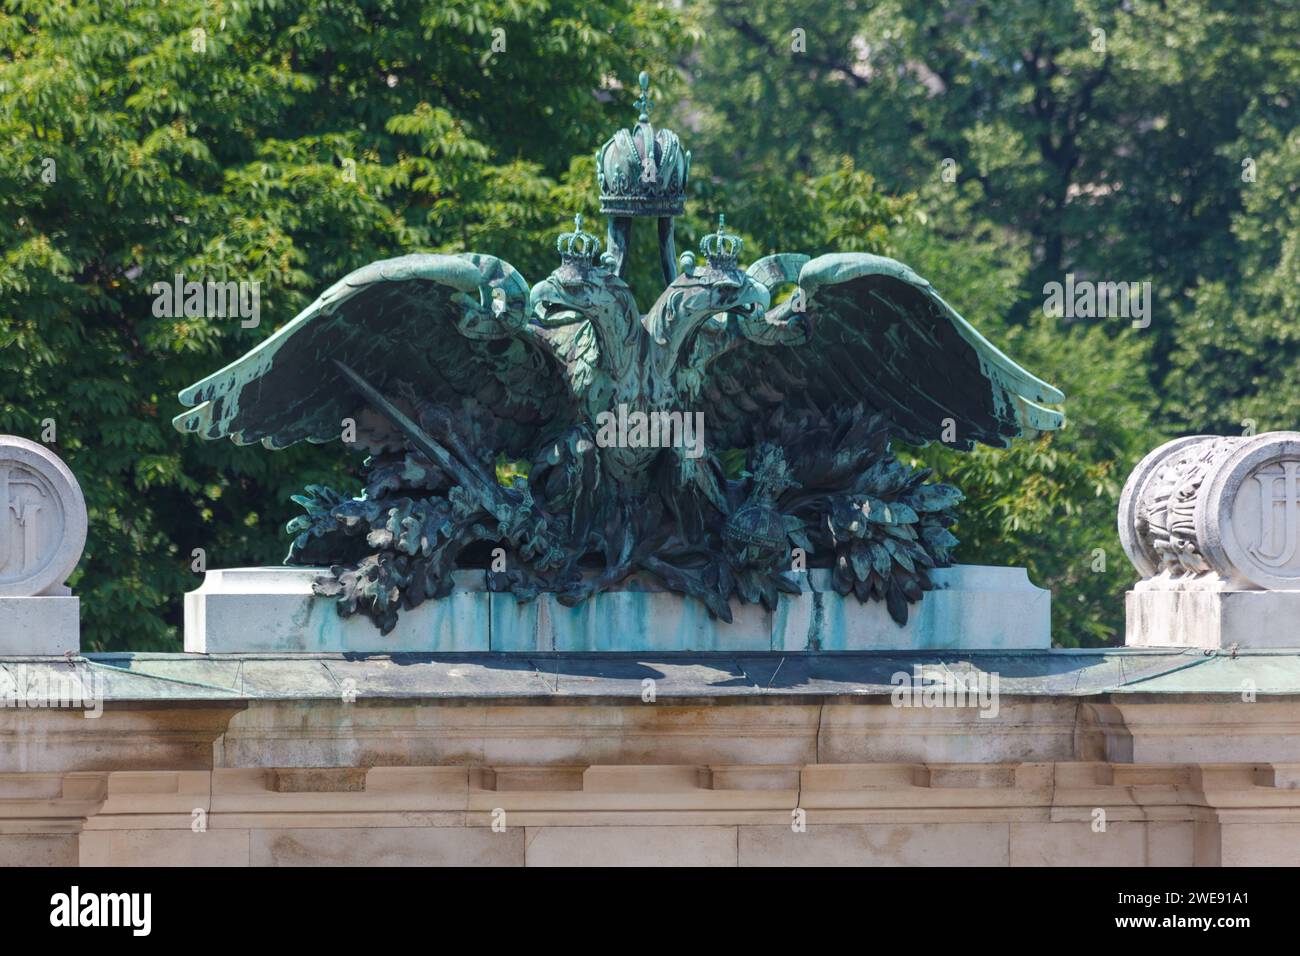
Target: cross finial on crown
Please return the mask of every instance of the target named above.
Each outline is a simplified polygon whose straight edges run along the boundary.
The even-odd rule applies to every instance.
[[[708,259],[711,267],[715,269],[735,269],[739,255],[743,247],[743,240],[737,235],[724,232],[725,216],[719,213],[717,232],[703,236],[700,242],[700,250]]]
[[[655,105],[649,94],[649,86],[650,78],[648,72],[642,71],[639,75],[639,83],[641,94],[634,104],[639,111],[639,122],[648,122],[650,113]]]

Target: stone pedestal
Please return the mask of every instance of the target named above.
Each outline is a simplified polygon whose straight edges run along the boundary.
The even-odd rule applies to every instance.
[[[457,572],[454,593],[401,614],[396,630],[385,636],[365,617],[340,618],[334,599],[314,596],[311,585],[324,568],[254,568],[209,571],[202,586],[185,597],[185,649],[197,653],[331,652],[335,653],[458,652],[588,652],[829,651],[957,649],[1028,650],[1050,648],[1050,592],[1030,584],[1024,568],[957,566],[932,572],[936,588],[910,609],[909,622],[900,628],[878,601],[866,604],[833,593],[829,571],[809,571],[803,595],[784,596],[775,612],[734,602],[732,623],[712,619],[700,603],[632,581],[626,589],[597,594],[576,609],[563,606],[550,593],[521,604],[512,594],[487,592],[484,572]]]
[[[1189,647],[1209,649],[1248,648],[1294,648],[1300,641],[1300,591],[1272,591],[1237,589],[1219,581],[1203,582],[1202,587],[1164,586],[1157,580],[1141,582],[1126,594],[1126,645],[1138,647]]]
[[[43,596],[39,597],[0,597],[0,657],[62,655],[68,652],[79,653],[80,647],[79,618],[79,598],[72,596]]]
[[[318,597],[312,591],[313,580],[328,571],[322,568],[263,567],[207,571],[202,586],[184,596],[184,650],[195,653],[337,652],[369,652],[488,651],[490,609],[483,572],[456,572],[457,589],[445,599],[432,601],[401,615],[396,629],[386,636],[365,616],[339,617],[334,599]]]

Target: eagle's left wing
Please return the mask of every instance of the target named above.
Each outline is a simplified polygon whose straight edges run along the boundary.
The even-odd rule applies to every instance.
[[[942,439],[946,444],[969,451],[976,442],[1005,448],[1012,439],[1057,429],[1063,424],[1063,414],[1038,403],[1061,403],[1064,393],[1026,371],[990,343],[937,294],[928,282],[892,258],[845,252],[811,259],[793,255],[770,256],[753,264],[747,273],[775,293],[782,286],[797,284],[794,294],[761,319],[740,322],[728,346],[709,359],[700,391],[707,439],[713,448],[746,447],[753,442],[755,429],[777,405],[811,405],[818,409],[856,405],[889,415],[895,436],[916,446]]]

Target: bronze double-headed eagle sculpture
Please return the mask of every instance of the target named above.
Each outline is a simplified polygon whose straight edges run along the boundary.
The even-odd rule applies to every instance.
[[[178,430],[276,448],[341,439],[365,454],[362,493],[355,498],[318,485],[295,497],[306,513],[291,521],[288,563],[323,567],[316,593],[337,596],[340,614],[366,613],[386,633],[402,610],[451,593],[455,569],[482,568],[491,588],[528,600],[547,590],[568,606],[636,576],[702,601],[714,615],[730,622],[732,598],[774,607],[782,592],[798,593],[807,567],[829,567],[836,592],[884,601],[897,622],[932,584],[928,570],[950,564],[959,491],[896,459],[889,442],[1007,445],[1011,439],[1061,427],[1061,392],[1024,370],[981,336],[922,279],[898,261],[864,253],[770,255],[741,268],[742,241],[723,225],[701,242],[700,256],[675,253],[673,220],[684,208],[691,159],[673,132],[652,126],[647,77],[642,73],[639,122],[613,136],[596,155],[602,214],[609,216],[605,252],[579,219],[557,242],[560,266],[532,289],[509,263],[485,253],[413,254],[369,264],[341,279],[294,319],[237,361],[182,391]],[[643,316],[625,279],[631,224],[644,217],[657,219],[665,290]],[[499,480],[499,463],[521,461],[523,476]]]

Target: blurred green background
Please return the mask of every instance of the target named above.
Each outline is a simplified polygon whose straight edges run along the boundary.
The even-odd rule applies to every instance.
[[[1134,578],[1113,530],[1119,488],[1138,457],[1173,434],[1295,428],[1300,400],[1300,10],[1291,2],[1000,0],[996,2],[678,2],[511,0],[20,2],[5,0],[0,28],[0,431],[39,440],[52,419],[58,451],[81,479],[90,511],[91,535],[78,576],[85,649],[180,649],[181,594],[200,583],[190,564],[197,547],[214,567],[280,562],[293,493],[312,480],[356,488],[339,447],[298,447],[278,453],[183,437],[171,428],[177,391],[257,344],[344,274],[373,260],[414,251],[481,251],[503,256],[534,282],[556,265],[552,238],[579,211],[598,219],[592,153],[615,129],[632,123],[637,72],[652,72],[657,123],[673,125],[694,154],[691,208],[678,226],[678,248],[692,248],[720,211],[746,240],[746,261],[774,251],[868,250],[907,261],[998,346],[1067,393],[1068,428],[1036,442],[961,456],[935,447],[914,452],[967,492],[958,557],[968,563],[1022,564],[1054,594],[1054,642],[1067,647],[1118,642],[1124,590]],[[261,326],[244,330],[238,319],[154,318],[149,286],[177,274],[261,282]],[[1044,317],[1044,285],[1075,278],[1152,284],[1151,323]],[[644,309],[658,292],[651,228],[639,229],[633,283]]]

